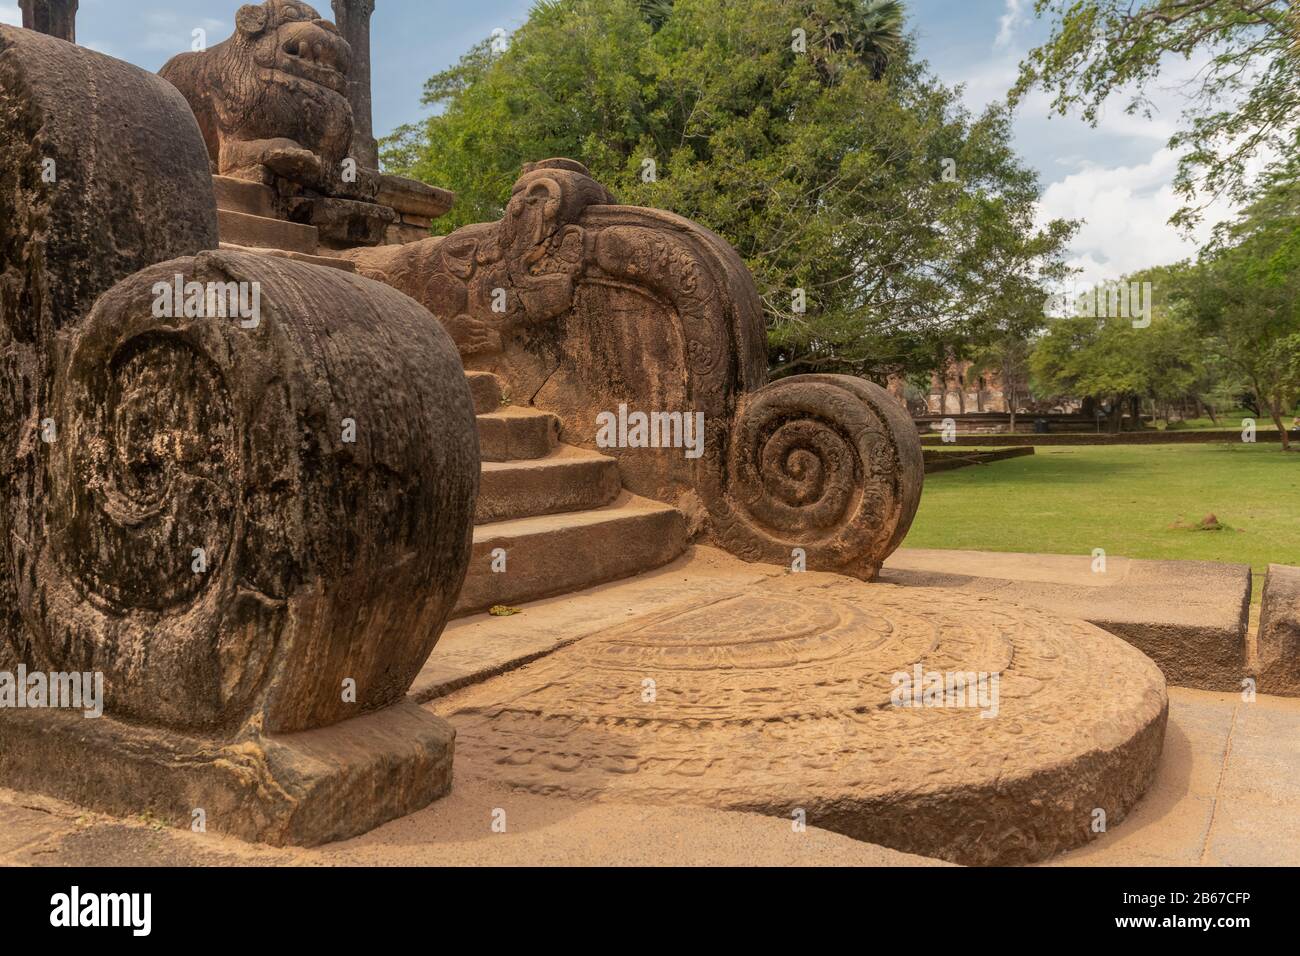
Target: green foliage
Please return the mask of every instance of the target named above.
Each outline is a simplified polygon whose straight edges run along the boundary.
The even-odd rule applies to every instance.
[[[1065,395],[1109,401],[1115,405],[1130,397],[1150,399],[1159,406],[1198,394],[1207,386],[1206,351],[1204,341],[1192,321],[1171,306],[1174,292],[1189,270],[1183,264],[1144,270],[1122,280],[1131,286],[1150,284],[1150,325],[1136,324],[1132,314],[1103,317],[1073,314],[1053,321],[1037,344],[1030,362],[1038,395]]]
[[[1013,94],[1013,102],[1037,86],[1053,94],[1053,108],[1062,115],[1076,106],[1093,124],[1110,96],[1123,96],[1127,113],[1150,117],[1152,105],[1147,93],[1170,58],[1206,60],[1188,94],[1182,129],[1170,139],[1170,146],[1182,153],[1175,185],[1185,204],[1172,220],[1185,227],[1198,221],[1203,207],[1221,194],[1243,202],[1252,187],[1248,164],[1256,156],[1294,152],[1300,111],[1296,17],[1286,0],[1036,0],[1036,13],[1056,17],[1049,41],[1030,53]]]
[[[1031,315],[1043,301],[1042,284],[1063,273],[1062,254],[1074,226],[1060,220],[1036,229],[1037,178],[1012,152],[1008,110],[999,106],[975,117],[915,59],[902,29],[900,4],[876,0],[708,0],[554,0],[536,6],[503,53],[482,42],[426,85],[426,103],[441,111],[419,126],[403,129],[385,145],[386,168],[457,190],[458,206],[438,224],[442,230],[498,218],[522,163],[555,155],[580,159],[626,203],[666,208],[712,228],[736,247],[756,278],[768,318],[771,363],[775,372],[847,371],[879,378],[934,368],[949,346],[959,354],[995,335],[1008,314]],[[806,311],[796,308],[796,289],[804,290]]]
[[[1201,333],[1213,341],[1230,368],[1247,381],[1278,427],[1300,398],[1300,162],[1293,161],[1270,176],[1254,201],[1235,220],[1221,225],[1182,289],[1181,298]]]

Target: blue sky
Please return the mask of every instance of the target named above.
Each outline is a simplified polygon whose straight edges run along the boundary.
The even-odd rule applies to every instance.
[[[1176,157],[1164,147],[1181,109],[1180,85],[1198,64],[1177,64],[1150,95],[1161,109],[1153,121],[1124,115],[1117,102],[1095,130],[1075,117],[1049,117],[1046,98],[1034,95],[1018,112],[1015,130],[1018,151],[1040,174],[1045,189],[1041,205],[1042,217],[1063,216],[1087,220],[1072,249],[1072,262],[1083,270],[1083,281],[1106,280],[1144,266],[1174,261],[1193,252],[1196,244],[1181,237],[1165,222],[1179,204],[1171,189]],[[372,26],[375,121],[377,135],[423,116],[420,97],[424,80],[498,27],[509,32],[523,22],[534,0],[378,0]],[[920,52],[940,78],[950,85],[964,84],[967,104],[974,110],[1004,95],[1025,52],[1047,35],[1047,25],[1033,19],[1032,0],[905,0],[910,29],[917,35]],[[155,71],[173,54],[189,48],[192,29],[204,28],[214,43],[229,35],[240,0],[81,0],[77,32],[80,43]],[[19,22],[17,0],[0,0],[0,22]],[[317,0],[316,7],[329,16],[329,0]]]

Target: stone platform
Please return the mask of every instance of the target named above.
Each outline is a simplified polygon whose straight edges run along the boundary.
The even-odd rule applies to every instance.
[[[262,847],[218,834],[172,829],[145,817],[114,818],[57,800],[0,789],[0,865],[137,866],[141,865],[392,866],[646,865],[915,867],[937,865],[934,859],[896,852],[811,826],[799,833],[788,818],[684,806],[590,802],[513,791],[458,776],[448,797],[356,838],[311,849]],[[1049,859],[1047,866],[1300,866],[1300,791],[1294,770],[1300,760],[1300,700],[1262,696],[1249,703],[1234,695],[1171,687],[1166,743],[1153,785],[1125,821],[1084,846]],[[493,831],[494,811],[505,811],[506,832]],[[518,628],[521,617],[493,620]],[[554,605],[537,613],[551,617],[560,610]],[[670,572],[655,572],[645,577],[665,579]]]
[[[0,781],[22,781],[25,790],[51,795],[124,816],[144,810],[151,818],[186,829],[200,816],[207,828],[268,845],[312,846],[345,839],[423,807],[447,793],[451,785],[455,733],[447,723],[407,702],[330,726],[289,734],[248,737],[233,741],[199,738],[128,724],[105,717],[86,720],[80,712],[10,710],[0,722]]]
[[[1252,580],[1250,566],[1211,562],[1142,560],[1108,555],[1103,571],[1094,571],[1091,556],[902,548],[889,557],[879,580],[899,585],[935,588],[1043,609],[1062,616],[1089,621],[1134,645],[1158,665],[1171,685],[1232,692],[1241,688],[1243,679],[1256,674],[1247,640]],[[1271,677],[1260,680],[1260,692],[1288,694],[1285,683]]]
[[[866,584],[836,575],[720,567],[717,575],[700,575],[659,574],[660,594],[592,591],[566,600],[589,624],[580,639],[528,611],[496,627],[555,635],[557,648],[499,650],[534,662],[440,698],[430,706],[457,727],[457,781],[497,782],[527,793],[562,795],[579,800],[706,806],[791,818],[801,810],[808,824],[892,848],[969,864],[1029,863],[1089,841],[1098,808],[1113,827],[1149,786],[1162,746],[1168,701],[1158,668],[1133,648],[1093,626],[973,596]],[[997,675],[996,710],[988,706],[895,706],[901,675],[911,675],[962,674],[954,686],[969,688],[976,675]],[[422,674],[413,691],[436,697],[437,682]],[[514,666],[478,660],[482,677]],[[446,652],[458,651],[455,626],[443,640]],[[679,577],[688,579],[687,591],[665,592]],[[566,616],[560,600],[549,613]],[[734,584],[747,573],[761,580]]]

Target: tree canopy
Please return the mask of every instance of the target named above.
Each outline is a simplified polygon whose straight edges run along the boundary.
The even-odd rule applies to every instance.
[[[1187,310],[1200,332],[1216,342],[1229,367],[1246,380],[1279,429],[1286,430],[1285,418],[1300,399],[1300,161],[1292,161],[1272,174],[1253,202],[1236,219],[1217,227],[1213,241],[1204,249],[1181,294]]]
[[[1181,155],[1175,186],[1185,203],[1171,221],[1188,227],[1198,221],[1205,206],[1219,196],[1244,203],[1253,189],[1252,162],[1294,152],[1300,113],[1300,20],[1289,0],[1036,0],[1035,12],[1054,16],[1052,34],[1021,64],[1021,76],[1011,96],[1014,103],[1036,86],[1052,93],[1054,110],[1063,114],[1076,107],[1095,125],[1105,102],[1118,96],[1129,114],[1152,116],[1151,86],[1171,59],[1204,60],[1187,90],[1181,128],[1169,142]]]

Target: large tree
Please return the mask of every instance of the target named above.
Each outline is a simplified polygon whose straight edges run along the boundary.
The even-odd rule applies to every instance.
[[[1170,147],[1182,153],[1175,185],[1185,204],[1172,219],[1185,227],[1198,221],[1205,206],[1219,196],[1244,202],[1253,188],[1252,161],[1293,153],[1300,119],[1300,20],[1288,0],[1036,0],[1036,13],[1053,17],[1053,30],[1047,42],[1030,52],[1012,96],[1013,102],[1037,86],[1053,94],[1053,108],[1062,115],[1075,108],[1095,124],[1105,103],[1115,96],[1127,112],[1150,117],[1152,108],[1149,92],[1160,73],[1174,59],[1199,62],[1193,81],[1188,85],[1181,129],[1171,138]]]
[[[1147,269],[1124,278],[1123,285],[1139,294],[1138,301],[1150,307],[1138,318],[1135,309],[1094,308],[1056,318],[1037,343],[1030,360],[1036,394],[1067,395],[1096,401],[1110,410],[1110,428],[1118,432],[1126,409],[1136,415],[1144,400],[1165,411],[1166,421],[1172,406],[1197,399],[1207,380],[1207,347],[1198,328],[1177,304],[1177,295],[1189,268],[1183,264]],[[1109,303],[1109,295],[1083,296],[1095,303]]]
[[[960,106],[959,91],[940,85],[916,59],[899,26],[898,4],[872,0],[551,0],[537,5],[503,51],[484,41],[427,83],[425,100],[441,112],[391,139],[384,157],[389,167],[457,190],[461,200],[442,228],[498,218],[521,163],[557,154],[580,159],[625,202],[667,208],[713,228],[736,247],[754,274],[767,311],[771,365],[776,373],[847,371],[876,377],[933,368],[937,358],[990,338],[1006,310],[1042,300],[1042,284],[1062,273],[1062,252],[1074,226],[1063,221],[1036,228],[1037,177],[1014,154],[1005,106],[972,117]]]
[[[1236,220],[1220,225],[1182,290],[1182,298],[1201,331],[1214,339],[1216,350],[1225,358],[1229,366],[1245,380],[1282,435],[1283,450],[1290,450],[1286,419],[1300,399],[1300,161],[1294,161],[1271,176],[1254,200]]]

